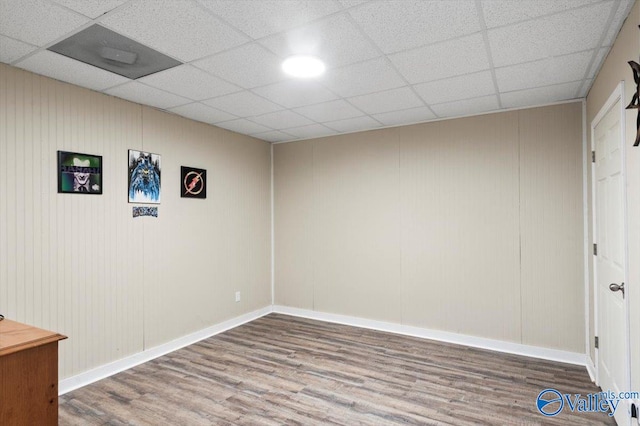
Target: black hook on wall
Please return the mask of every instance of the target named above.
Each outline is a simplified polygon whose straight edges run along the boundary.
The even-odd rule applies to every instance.
[[[625,109],[638,109],[638,113],[636,122],[637,132],[634,144],[633,145],[634,147],[640,145],[640,66],[637,62],[633,61],[629,61],[628,63],[631,67],[633,72],[634,80],[636,84],[636,91],[633,96],[631,101]]]

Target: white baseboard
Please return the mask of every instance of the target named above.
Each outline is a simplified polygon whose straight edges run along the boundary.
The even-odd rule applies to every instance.
[[[586,356],[586,367],[591,380],[594,383],[596,383],[596,370],[595,365],[593,361],[590,357],[591,356]]]
[[[268,306],[257,310],[234,318],[163,344],[143,351],[113,362],[79,374],[59,381],[59,395],[61,395],[133,367],[202,340],[259,318],[272,312],[272,307]]]
[[[320,312],[277,305],[272,305],[231,319],[207,328],[99,367],[59,381],[59,396],[120,372],[197,342],[259,318],[272,312],[387,332],[490,350],[500,352],[585,366],[593,381],[595,369],[590,359],[584,354],[527,345],[416,327],[343,315]]]
[[[587,366],[587,358],[585,354],[533,346],[478,337],[422,328],[335,314],[314,311],[277,305],[273,305],[273,312],[353,326],[405,335],[484,349],[500,352],[566,363],[583,366]]]

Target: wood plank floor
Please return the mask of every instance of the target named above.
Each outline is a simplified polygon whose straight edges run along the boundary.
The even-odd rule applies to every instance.
[[[421,425],[615,425],[613,419],[602,413],[573,413],[566,408],[556,417],[547,418],[536,412],[535,399],[544,388],[555,388],[562,393],[585,394],[599,392],[582,367],[516,356],[277,314],[271,314],[259,319],[60,397],[59,422],[63,425],[392,425],[400,424]]]

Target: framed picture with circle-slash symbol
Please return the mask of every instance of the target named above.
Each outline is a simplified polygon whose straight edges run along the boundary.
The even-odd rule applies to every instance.
[[[181,166],[181,197],[186,198],[195,198],[204,199],[206,198],[207,182],[206,170],[191,167]]]

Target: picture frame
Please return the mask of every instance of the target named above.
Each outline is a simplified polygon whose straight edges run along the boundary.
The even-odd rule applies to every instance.
[[[65,151],[57,151],[58,175],[58,193],[100,195],[103,191],[102,156],[98,155],[89,154]]]
[[[128,152],[128,199],[129,203],[161,204],[161,155],[147,152],[129,149]]]
[[[189,198],[206,199],[207,187],[207,170],[185,166],[181,166],[181,192],[180,196],[183,198]]]

